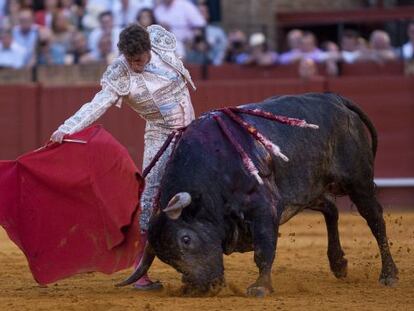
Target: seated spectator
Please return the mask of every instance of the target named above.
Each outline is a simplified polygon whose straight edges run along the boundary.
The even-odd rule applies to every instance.
[[[89,0],[85,1],[81,1],[81,6],[79,6],[82,15],[81,22],[82,29],[88,32],[90,32],[95,29],[100,27],[100,17],[102,13],[107,12],[111,12],[111,0]],[[95,40],[98,41],[99,39]]]
[[[140,10],[137,15],[136,17],[136,21],[143,27],[145,28],[151,25],[156,24],[157,24],[153,10],[148,8],[143,8],[145,9]]]
[[[305,58],[314,60],[316,63],[320,63],[325,61],[326,59],[326,53],[317,47],[317,41],[315,35],[311,32],[304,32],[301,40],[300,41],[300,46],[301,58]]]
[[[72,34],[71,43],[71,48],[68,52],[66,56],[66,64],[84,64],[89,63],[94,61],[93,56],[92,56],[88,47],[86,36],[81,32],[76,32]]]
[[[114,18],[114,25],[118,27],[123,28],[132,23],[135,22],[137,14],[141,9],[147,8],[152,9],[154,5],[154,0],[115,0],[112,7],[112,10]]]
[[[345,62],[346,63],[354,63],[361,59],[361,46],[359,40],[359,35],[356,31],[352,30],[345,30],[342,36],[340,41],[341,49],[341,60]]]
[[[405,60],[413,60],[414,58],[414,20],[411,20],[408,25],[407,30],[408,38],[409,36],[409,41],[405,44],[402,47],[402,55]]]
[[[11,29],[4,29],[1,33],[0,57],[0,68],[11,68],[18,69],[23,67],[25,58],[25,52],[24,48],[14,41],[13,38]]]
[[[52,24],[52,44],[54,49],[60,49],[64,56],[69,51],[73,34],[75,29],[71,24],[68,16],[62,11],[56,11],[53,17]]]
[[[52,27],[52,23],[53,15],[57,12],[58,8],[58,0],[44,0],[44,9],[36,11],[34,15],[34,19],[36,24],[46,27],[50,28]]]
[[[74,26],[76,30],[81,28],[81,21],[84,13],[83,8],[81,1],[69,0],[62,0],[60,1],[61,5],[61,10],[66,17],[67,17],[70,22],[70,24]]]
[[[276,52],[269,50],[265,35],[262,33],[255,33],[250,36],[249,41],[249,52],[247,56],[242,61],[241,56],[237,62],[246,65],[250,65],[267,66],[274,65],[277,61],[278,56]]]
[[[185,44],[193,39],[193,29],[204,27],[206,22],[198,9],[194,4],[187,0],[162,0],[155,8],[154,13],[159,24],[163,26],[175,34],[177,40]]]
[[[287,43],[289,47],[288,51],[281,54],[279,58],[279,63],[282,64],[288,64],[296,62],[300,60],[301,56],[301,54],[300,47],[303,36],[303,31],[298,29],[294,29],[290,31],[289,31],[287,35]]]
[[[14,26],[18,25],[19,21],[19,14],[21,9],[21,5],[19,0],[9,0],[7,5],[6,8],[6,15],[4,16],[2,25],[5,27],[9,28],[13,28]]]
[[[92,51],[91,54],[91,62],[99,62],[105,64],[109,64],[113,62],[117,55],[118,54],[113,51],[113,47],[112,36],[109,34],[107,34],[103,33],[98,42],[98,50],[96,51]]]
[[[210,48],[209,55],[210,53],[211,63],[214,65],[221,65],[224,61],[225,56],[228,42],[227,37],[224,31],[220,26],[214,25],[210,23],[210,15],[208,6],[205,4],[200,4],[199,9],[205,20],[206,20],[207,24],[205,28],[205,37],[208,44]]]
[[[120,28],[113,26],[113,14],[109,11],[105,11],[99,15],[100,26],[92,31],[89,36],[89,48],[92,52],[95,55],[99,54],[99,42],[104,35],[108,35],[111,37],[112,47],[111,52],[116,54],[118,51],[117,45],[119,37],[120,32],[121,32]]]
[[[326,41],[321,44],[322,49],[325,53],[325,58],[324,62],[326,67],[326,73],[331,76],[337,76],[339,73],[338,63],[341,59],[341,53],[339,47],[335,42],[331,41]]]
[[[16,42],[25,49],[26,54],[25,55],[24,66],[31,66],[34,64],[35,58],[34,52],[38,38],[38,26],[33,23],[33,12],[29,9],[22,9],[19,14],[19,24],[13,27],[13,37]]]
[[[226,54],[226,61],[232,63],[243,63],[246,58],[248,57],[246,36],[244,32],[240,30],[234,30],[229,33],[228,38],[228,46]]]
[[[208,43],[206,40],[205,34],[203,29],[198,29],[195,33],[195,37],[193,38],[192,43],[186,53],[186,63],[204,65],[212,63],[212,56],[210,48]]]
[[[7,2],[9,1],[5,0],[0,0],[0,25],[3,25],[3,22],[5,17],[7,13],[6,10],[8,4]]]
[[[65,61],[65,55],[64,51],[60,47],[56,47],[52,45],[53,35],[51,31],[47,28],[42,28],[39,32],[39,36],[36,48],[36,65],[63,65]]]
[[[376,30],[371,33],[369,44],[369,49],[361,53],[361,59],[367,61],[373,61],[379,63],[383,63],[388,61],[392,61],[397,59],[397,55],[391,45],[391,41],[389,35],[384,31],[380,30]]]

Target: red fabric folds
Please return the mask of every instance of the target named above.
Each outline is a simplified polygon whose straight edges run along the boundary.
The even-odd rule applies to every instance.
[[[53,144],[21,156],[15,161],[0,161],[0,222],[10,237],[25,254],[35,280],[41,284],[51,283],[78,273],[94,271],[98,271],[109,274],[133,265],[139,249],[138,202],[144,183],[136,167],[125,148],[100,126],[92,126],[78,133],[64,138],[83,140],[86,144],[65,141],[62,145]]]

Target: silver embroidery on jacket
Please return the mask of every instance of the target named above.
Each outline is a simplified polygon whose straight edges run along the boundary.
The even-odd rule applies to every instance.
[[[101,80],[101,84],[106,83],[115,90],[115,92],[122,96],[128,95],[130,91],[131,84],[130,73],[128,66],[124,62],[121,57],[114,61],[111,65],[109,65],[103,76]]]

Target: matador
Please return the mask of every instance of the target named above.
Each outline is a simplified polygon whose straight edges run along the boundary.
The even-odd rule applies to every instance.
[[[102,89],[97,93],[91,101],[85,104],[72,116],[63,123],[52,135],[51,140],[55,142],[61,142],[66,134],[73,134],[85,128],[95,121],[113,105],[119,107],[123,104],[127,104],[140,116],[146,120],[144,142],[145,140],[143,167],[147,167],[172,131],[188,125],[194,118],[194,112],[189,92],[188,85],[195,89],[194,84],[188,71],[175,53],[176,47],[176,40],[173,34],[158,25],[152,25],[146,29],[134,24],[126,28],[121,32],[118,47],[121,55],[106,69],[101,80]],[[146,233],[149,221],[154,205],[154,201],[166,163],[171,152],[170,146],[160,158],[145,179],[145,187],[141,197],[141,206],[140,223],[142,244],[146,243]],[[139,289],[150,289],[160,287],[159,283],[153,282],[146,276],[133,285]]]

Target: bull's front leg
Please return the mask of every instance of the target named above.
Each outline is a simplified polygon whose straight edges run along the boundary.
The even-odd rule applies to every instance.
[[[252,229],[254,252],[254,259],[259,271],[259,276],[256,281],[248,287],[247,292],[248,295],[258,297],[263,297],[272,292],[273,292],[271,277],[271,272],[272,266],[275,256],[277,240],[278,222],[273,219],[271,208],[268,206],[262,209],[256,210],[252,223]]]

